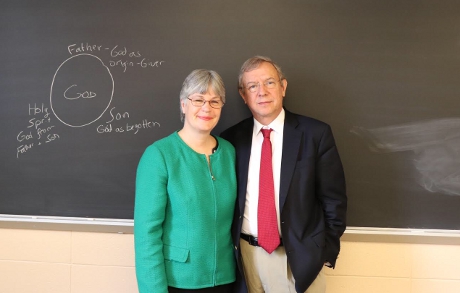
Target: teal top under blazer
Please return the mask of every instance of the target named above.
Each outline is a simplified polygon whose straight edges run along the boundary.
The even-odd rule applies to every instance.
[[[235,152],[233,145],[217,136],[218,148],[210,157],[209,165],[205,155],[194,151],[175,133],[152,144],[145,151],[137,168],[134,223],[135,257],[137,282],[140,293],[167,292],[167,286],[192,289],[210,287],[230,283],[235,280],[235,263],[230,229],[233,217],[236,195]]]

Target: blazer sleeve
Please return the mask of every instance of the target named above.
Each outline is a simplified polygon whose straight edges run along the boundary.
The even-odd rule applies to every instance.
[[[164,262],[162,236],[164,231],[162,227],[165,217],[165,212],[167,201],[167,170],[164,158],[160,151],[154,144],[146,149],[142,157],[138,166],[136,180],[134,219],[135,263],[139,293],[151,293],[156,292],[167,293],[167,282]]]
[[[344,173],[343,168],[331,129],[328,125],[323,133],[320,142],[318,151],[317,172],[317,185],[318,191],[317,195],[321,202],[325,217],[326,231],[326,260],[334,267],[338,255],[340,250],[340,238],[344,232],[346,227],[346,221],[347,199]]]

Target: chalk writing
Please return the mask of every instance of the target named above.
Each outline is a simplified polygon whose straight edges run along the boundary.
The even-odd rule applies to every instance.
[[[112,47],[108,47],[97,44],[91,44],[87,43],[74,44],[68,45],[67,49],[70,55],[75,56],[79,54],[86,53],[86,54],[90,53],[95,54],[99,53],[103,54],[107,51],[109,59],[107,63],[109,67],[119,67],[123,69],[123,72],[126,72],[128,68],[133,67],[144,68],[158,68],[162,66],[165,62],[164,60],[154,60],[150,58],[143,56],[139,50],[128,50],[127,46],[123,46],[116,45]]]
[[[16,157],[18,158],[35,148],[58,140],[61,136],[57,133],[50,114],[53,113],[56,119],[69,127],[81,127],[89,125],[100,119],[109,108],[110,119],[96,127],[97,133],[129,133],[136,134],[140,131],[160,127],[160,123],[145,118],[132,123],[130,115],[127,111],[116,111],[115,107],[110,107],[114,92],[114,80],[109,67],[121,67],[125,73],[129,67],[148,68],[159,68],[166,62],[162,60],[154,60],[144,56],[139,50],[130,50],[126,47],[117,45],[111,47],[87,43],[71,44],[67,46],[67,50],[71,57],[64,61],[57,69],[51,84],[49,109],[43,104],[37,105],[36,103],[28,105],[28,114],[30,119],[24,129],[17,133],[16,138],[19,145],[16,150]],[[107,66],[102,59],[94,54],[109,58]],[[98,79],[93,78],[98,75]]]
[[[115,113],[115,115],[114,116],[114,111],[115,107],[112,107],[109,112],[111,117],[111,120],[110,120],[105,123],[109,123],[113,121],[114,119],[119,120],[123,119],[124,118],[129,118],[129,113],[127,112],[122,113],[124,114],[119,113]]]
[[[68,92],[70,88],[77,87],[77,86],[78,85],[74,84],[72,85],[64,91],[64,98],[70,100],[72,100],[82,98],[92,98],[96,97],[96,93],[95,93],[91,91],[78,92],[71,96],[68,96]]]
[[[48,107],[46,107],[43,103],[39,106],[35,103],[28,105],[28,115],[33,117],[29,120],[25,130],[21,130],[16,137],[17,141],[21,144],[16,148],[16,157],[19,158],[19,156],[24,154],[34,148],[42,145],[42,143],[49,143],[56,140],[60,138],[59,134],[55,133],[55,125],[52,125],[51,115]]]
[[[50,95],[50,105],[53,113],[59,121],[70,127],[82,127],[90,124],[102,117],[109,107],[113,97],[114,89],[114,80],[109,68],[103,62],[100,58],[91,54],[83,53],[73,56],[64,61],[58,68],[53,78]],[[81,68],[90,68],[91,72],[79,70]],[[94,76],[98,76],[97,80]]]
[[[126,71],[128,67],[133,67],[138,66],[142,68],[147,68],[160,67],[164,61],[151,61],[148,59],[144,58],[138,62],[125,60],[110,60],[109,63],[110,67],[114,67],[118,66],[123,68],[123,72],[127,72]]]
[[[112,122],[118,122],[124,120],[129,120],[130,116],[129,112],[117,112],[113,106],[109,112],[111,119],[104,124],[99,125],[96,129],[97,133],[103,134],[104,133],[128,133],[137,134],[140,130],[147,129],[152,129],[158,127],[160,127],[160,123],[147,120],[149,119],[144,119],[139,123],[135,123],[131,124],[129,121],[122,125],[113,125]]]
[[[68,52],[72,55],[77,54],[88,52],[92,52],[101,51],[102,46],[100,45],[91,45],[87,43],[85,44],[81,43],[80,45],[74,44],[69,45],[67,48],[68,48]]]
[[[126,47],[122,48],[124,49],[119,49],[117,44],[115,47],[114,46],[110,52],[110,56],[112,57],[123,56],[136,57],[141,57],[141,55],[139,51],[133,52],[128,52]]]

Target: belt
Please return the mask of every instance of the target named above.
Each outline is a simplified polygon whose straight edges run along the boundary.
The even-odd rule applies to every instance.
[[[240,235],[241,239],[245,240],[246,241],[251,245],[254,246],[259,247],[258,240],[258,238],[253,236],[241,233]],[[280,242],[279,246],[283,246],[283,243],[281,238],[280,237]]]

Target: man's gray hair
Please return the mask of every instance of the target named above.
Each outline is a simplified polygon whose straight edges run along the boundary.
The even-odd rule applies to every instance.
[[[285,79],[285,77],[280,67],[273,61],[268,57],[262,56],[254,56],[245,61],[242,66],[238,77],[238,83],[239,89],[243,89],[244,88],[242,83],[243,73],[248,72],[258,68],[259,67],[261,63],[266,62],[272,64],[275,68],[278,74],[279,79],[280,81]]]

